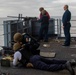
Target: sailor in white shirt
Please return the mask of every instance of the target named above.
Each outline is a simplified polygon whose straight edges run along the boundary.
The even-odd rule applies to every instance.
[[[21,48],[21,44],[18,43],[16,43],[13,45],[13,49],[16,52],[14,54],[13,64],[15,66],[18,65],[21,62],[22,65],[24,65],[25,64],[25,67],[33,67],[33,65],[27,61],[26,61],[26,59],[22,59],[22,54],[21,54],[21,51],[24,53],[25,51],[22,51],[23,50],[23,48]],[[21,48],[21,49],[20,48]]]
[[[74,69],[72,67],[70,62],[67,62],[67,60],[56,60],[57,59],[49,60],[42,57],[40,55],[29,55],[28,51],[20,48],[21,47],[21,45],[19,45],[19,43],[15,43],[13,47],[14,50],[16,50],[16,52],[14,53],[13,65],[15,65],[16,66],[18,63],[21,63],[24,67],[32,67],[37,69],[40,69],[40,70],[53,71],[54,72],[54,71],[60,71],[60,70],[64,70],[64,69],[69,71],[71,75],[75,75]],[[30,62],[30,63],[29,63]],[[29,64],[28,63],[29,63]]]

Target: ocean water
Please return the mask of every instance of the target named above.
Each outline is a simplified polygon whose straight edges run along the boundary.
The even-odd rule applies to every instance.
[[[4,46],[4,32],[3,25],[3,21],[9,20],[13,20],[16,19],[17,21],[17,18],[12,18],[4,17],[2,18],[1,16],[0,21],[0,46]],[[72,16],[72,19],[70,19],[75,21],[71,21],[72,26],[71,29],[71,36],[72,36],[76,37],[76,16]],[[61,19],[61,16],[51,16],[51,18],[57,19]],[[64,36],[63,30],[61,26],[61,34],[62,32],[61,36]],[[56,21],[55,24],[57,23]],[[62,23],[61,24],[62,26]]]

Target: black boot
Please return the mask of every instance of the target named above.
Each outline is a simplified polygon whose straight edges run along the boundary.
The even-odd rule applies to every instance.
[[[70,62],[72,67],[76,67],[76,63],[75,59],[72,59]]]
[[[65,65],[66,69],[70,72],[70,75],[75,75],[74,69],[72,67],[70,62],[68,60]]]

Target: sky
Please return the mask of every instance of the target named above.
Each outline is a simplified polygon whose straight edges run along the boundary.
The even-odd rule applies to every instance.
[[[14,16],[18,16],[18,14],[22,14],[23,17],[27,16],[30,17],[28,16],[34,17],[32,16],[37,17],[39,17],[39,12],[40,14],[39,9],[40,7],[44,7],[46,11],[47,10],[49,12],[50,16],[62,16],[64,12],[63,8],[65,4],[69,5],[69,10],[71,11],[72,15],[72,16],[76,16],[76,0],[0,0],[0,17]]]

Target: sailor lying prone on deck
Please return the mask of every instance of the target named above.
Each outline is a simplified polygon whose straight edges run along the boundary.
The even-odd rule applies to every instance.
[[[69,71],[70,75],[75,75],[74,70],[72,67],[72,66],[71,62],[70,62],[66,60],[59,60],[55,59],[49,60],[39,55],[34,55],[30,52],[32,51],[29,51],[24,48],[21,47],[23,46],[19,43],[15,43],[13,46],[13,50],[15,51],[14,55],[13,64],[14,66],[18,66],[18,64],[21,64],[23,68],[24,67],[29,67],[42,70],[51,71],[57,71],[64,70],[64,69]]]

